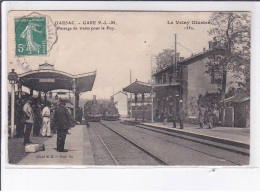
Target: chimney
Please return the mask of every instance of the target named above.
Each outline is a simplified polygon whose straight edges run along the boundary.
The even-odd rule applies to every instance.
[[[93,102],[96,102],[96,95],[93,95]]]
[[[180,60],[180,53],[176,53],[176,62],[179,62]],[[174,58],[174,60],[175,60],[175,59]]]
[[[180,57],[180,61],[183,61],[184,59],[184,57]]]
[[[213,49],[217,46],[217,42],[215,40],[213,41],[209,41],[209,49]]]

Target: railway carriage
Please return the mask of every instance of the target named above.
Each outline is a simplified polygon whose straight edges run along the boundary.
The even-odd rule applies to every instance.
[[[119,119],[120,117],[119,111],[118,110],[115,106],[114,103],[109,104],[103,111],[103,114],[102,119],[105,120],[115,121]]]

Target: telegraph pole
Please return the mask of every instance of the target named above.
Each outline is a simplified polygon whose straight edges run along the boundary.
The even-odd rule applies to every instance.
[[[154,99],[153,87],[153,86],[152,85],[151,93],[151,122],[153,123],[154,122],[154,118],[152,117],[154,117],[153,110],[153,102],[154,104],[153,99],[154,101],[153,97]],[[152,81],[152,59],[153,55],[151,55],[151,85],[153,84]]]
[[[176,78],[177,76],[177,36],[175,33],[175,66]]]
[[[179,92],[178,96],[179,94],[178,105],[178,112],[180,108],[180,104],[182,101],[182,92],[181,77],[181,70],[180,65],[177,64],[177,36],[175,33],[175,63],[176,77],[177,81],[178,79],[179,85]]]
[[[177,36],[175,33],[175,51],[174,64],[175,64],[174,66],[175,78],[177,82],[179,81],[178,78],[178,74],[177,59]],[[177,93],[179,93],[178,96],[175,92],[175,100],[176,98],[175,103],[175,107],[176,105],[175,110],[177,113],[179,110],[179,102],[180,92]]]

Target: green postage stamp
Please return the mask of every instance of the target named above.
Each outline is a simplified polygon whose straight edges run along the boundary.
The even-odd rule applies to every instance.
[[[47,53],[47,46],[46,25],[46,18],[44,17],[28,17],[26,18],[15,18],[15,33],[16,51],[16,55],[19,56],[40,55],[46,55]]]

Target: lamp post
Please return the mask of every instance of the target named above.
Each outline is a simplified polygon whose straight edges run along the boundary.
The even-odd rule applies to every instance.
[[[18,76],[16,72],[15,72],[13,68],[12,70],[13,71],[9,73],[8,76],[9,83],[11,84],[11,138],[14,138],[14,121],[15,105],[15,84],[16,84],[18,80]]]

